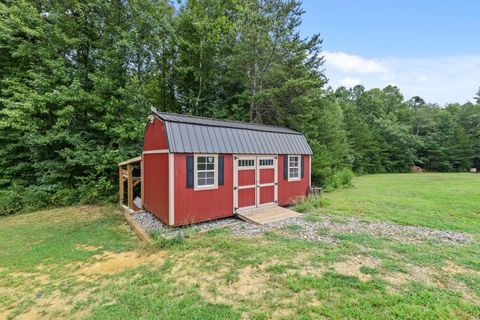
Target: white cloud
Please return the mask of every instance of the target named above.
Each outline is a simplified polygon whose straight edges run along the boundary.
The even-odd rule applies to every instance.
[[[361,80],[358,78],[347,77],[339,80],[339,85],[347,87],[353,87],[357,85],[361,84]]]
[[[345,72],[370,73],[383,73],[387,72],[387,68],[375,59],[366,59],[359,56],[349,54],[342,52],[325,52],[324,54],[326,59],[330,65],[336,68]]]
[[[480,56],[459,56],[415,58],[383,58],[369,59],[342,52],[327,53],[325,54],[326,60],[326,75],[329,79],[329,84],[334,87],[341,86],[351,87],[360,84],[364,85],[367,89],[375,87],[382,88],[389,84],[393,84],[399,87],[406,99],[416,95],[420,96],[429,102],[444,104],[451,102],[463,103],[471,100],[480,86]]]

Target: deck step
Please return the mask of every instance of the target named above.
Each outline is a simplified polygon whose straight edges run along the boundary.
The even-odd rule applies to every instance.
[[[239,213],[238,212],[238,217],[243,220],[249,222],[261,225],[279,221],[300,216],[301,214],[286,208],[278,206],[269,206],[267,207],[258,208]]]

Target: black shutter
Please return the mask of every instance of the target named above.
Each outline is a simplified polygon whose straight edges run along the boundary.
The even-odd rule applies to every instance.
[[[288,180],[288,155],[284,155],[284,180]]]
[[[191,156],[187,156],[186,163],[186,187],[189,188],[193,188],[194,186],[194,161],[193,156],[189,155]]]
[[[218,185],[224,185],[224,157],[223,155],[218,157]]]
[[[304,176],[304,157],[303,155],[299,156],[301,157],[301,177],[303,180]]]

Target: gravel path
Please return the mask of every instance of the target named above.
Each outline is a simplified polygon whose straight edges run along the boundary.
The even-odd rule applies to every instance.
[[[173,237],[184,232],[189,228],[194,228],[194,230],[198,232],[205,231],[229,225],[236,222],[242,222],[235,218],[226,218],[209,221],[196,224],[192,226],[186,227],[180,227],[172,228],[168,226],[163,223],[157,218],[152,214],[148,212],[139,212],[132,215],[133,219],[140,224],[147,233],[154,232],[160,232],[165,238]]]
[[[279,230],[291,237],[296,238],[316,241],[335,242],[335,233],[360,234],[366,234],[371,236],[388,237],[400,240],[414,241],[435,240],[453,243],[466,243],[472,239],[466,234],[457,232],[436,230],[424,227],[406,226],[383,222],[366,222],[353,218],[341,218],[341,222],[338,222],[338,218],[328,215],[318,216],[319,221],[308,221],[302,216],[268,224],[262,226],[250,224],[237,225],[230,228],[235,235],[248,236],[260,236],[266,231]]]
[[[132,215],[133,219],[137,221],[147,232],[152,232],[157,231],[167,238],[180,234],[192,228],[196,231],[205,231],[226,226],[231,230],[232,234],[239,236],[254,237],[260,237],[267,231],[276,231],[289,237],[300,239],[332,243],[337,241],[335,234],[366,234],[372,236],[383,237],[387,237],[404,241],[418,241],[433,240],[451,243],[466,243],[472,240],[469,235],[463,233],[457,232],[437,230],[424,227],[411,226],[407,226],[384,222],[369,222],[361,221],[355,218],[348,218],[340,217],[324,214],[317,216],[318,221],[312,221],[304,216],[297,217],[264,225],[257,225],[245,222],[235,218],[225,218],[196,224],[190,227],[171,228],[164,224],[153,215],[147,212],[140,212]]]
[[[464,243],[470,241],[471,239],[469,235],[459,232],[438,230],[419,226],[408,226],[385,222],[366,222],[353,218],[346,218],[344,223],[340,223],[332,221],[332,216],[325,215],[319,225],[320,226],[342,233],[365,233],[371,235],[383,237],[390,237],[398,239],[415,241],[418,240],[438,240],[448,242]]]

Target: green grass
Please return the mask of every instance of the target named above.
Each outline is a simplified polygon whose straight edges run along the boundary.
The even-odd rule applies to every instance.
[[[77,206],[8,217],[0,220],[0,318],[12,319],[21,314],[29,318],[152,319],[320,319],[477,319],[480,315],[480,245],[478,238],[467,244],[453,244],[434,241],[405,241],[359,233],[340,233],[325,227],[319,227],[317,233],[334,238],[334,243],[305,241],[289,237],[303,231],[299,224],[271,232],[260,238],[233,237],[228,230],[219,229],[185,238],[180,237],[165,241],[154,234],[158,247],[144,247],[125,224],[119,210],[112,206]],[[383,220],[470,232],[476,228],[472,217],[478,214],[476,202],[468,200],[469,189],[457,186],[475,185],[468,174],[446,175],[380,175],[356,178],[352,188],[329,193],[321,205],[307,204],[309,221],[320,221],[322,211],[336,212],[332,220],[341,225],[347,215],[358,214],[365,220]],[[425,180],[447,176],[451,181],[450,200],[442,199],[444,206],[427,197],[443,184],[425,185]],[[406,181],[422,190],[413,192],[405,216],[398,206],[390,208],[384,203],[389,193],[393,202],[402,200],[400,185]],[[428,215],[448,220],[451,210],[459,207],[465,219],[453,219],[440,225],[421,216]],[[461,205],[456,205],[453,199],[468,199]],[[355,212],[357,202],[362,213]],[[417,176],[423,183],[414,183]],[[95,272],[84,273],[94,268]]]
[[[390,174],[368,175],[354,178],[352,187],[321,195],[328,205],[320,209],[342,215],[348,215],[370,220],[384,220],[407,225],[419,225],[438,229],[462,231],[480,235],[480,174],[460,173],[426,173],[424,174]]]

